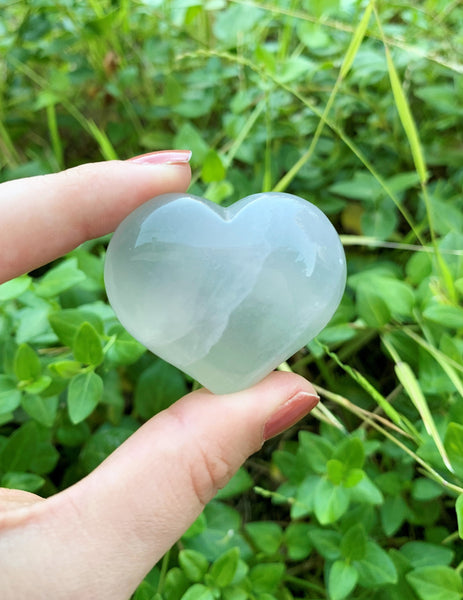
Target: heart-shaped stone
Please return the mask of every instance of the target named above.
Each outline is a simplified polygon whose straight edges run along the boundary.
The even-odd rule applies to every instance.
[[[247,197],[227,208],[189,194],[176,193],[156,197],[134,211],[118,227],[108,247],[105,269],[105,282],[109,300],[122,324],[131,334],[155,354],[186,372],[214,393],[227,393],[241,390],[253,385],[306,344],[327,324],[338,306],[344,290],[346,277],[345,255],[337,233],[325,215],[308,201],[286,193],[261,193]]]

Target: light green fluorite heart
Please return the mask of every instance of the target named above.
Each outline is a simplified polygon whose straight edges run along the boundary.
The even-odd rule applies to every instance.
[[[282,193],[262,193],[250,196],[225,209],[191,194],[168,194],[154,198],[130,214],[117,229],[109,245],[105,268],[105,281],[109,300],[122,324],[131,334],[154,353],[187,373],[215,394],[238,391],[253,385],[306,344],[327,324],[338,306],[344,290],[346,277],[345,255],[337,233],[325,215],[311,203],[295,196]]]

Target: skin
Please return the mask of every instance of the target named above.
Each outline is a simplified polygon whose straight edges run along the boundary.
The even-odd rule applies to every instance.
[[[87,598],[115,600],[128,598],[145,575],[191,524],[219,488],[223,487],[247,457],[263,445],[265,423],[284,405],[301,392],[315,394],[311,385],[298,375],[280,372],[272,374],[250,390],[216,397],[204,389],[188,395],[144,425],[93,472],[77,484],[47,500],[23,491],[0,489],[0,597],[4,600],[21,598],[81,600]],[[5,281],[55,259],[85,241],[113,231],[120,221],[140,204],[161,193],[186,190],[190,180],[189,165],[145,165],[128,162],[111,161],[85,165],[56,174],[13,181],[0,185],[0,281]]]

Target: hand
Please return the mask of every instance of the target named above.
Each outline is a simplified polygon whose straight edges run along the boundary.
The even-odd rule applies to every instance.
[[[88,598],[126,600],[151,568],[176,541],[201,512],[204,506],[229,479],[249,455],[259,449],[264,441],[293,424],[313,408],[318,399],[311,385],[298,375],[278,372],[272,374],[250,390],[216,397],[204,389],[191,393],[146,423],[92,473],[74,486],[45,500],[33,494],[12,490],[0,490],[0,597],[4,600],[23,598],[81,600]],[[122,219],[139,205],[158,194],[187,189],[190,177],[187,152],[148,154],[141,162],[117,161],[85,165],[60,173],[0,184],[1,233],[0,238],[0,282],[44,264],[84,242],[112,231]]]

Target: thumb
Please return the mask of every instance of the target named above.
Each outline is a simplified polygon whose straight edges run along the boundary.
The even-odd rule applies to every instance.
[[[290,373],[275,372],[251,389],[238,393],[216,396],[205,390],[191,393],[148,422],[84,480],[64,492],[37,506],[37,511],[50,502],[54,532],[61,530],[62,543],[66,546],[65,561],[72,565],[72,581],[88,586],[78,597],[127,598],[144,576],[183,533],[201,512],[204,506],[227,482],[249,455],[260,448],[264,440],[291,426],[315,406],[319,399],[313,388],[305,379]]]

